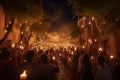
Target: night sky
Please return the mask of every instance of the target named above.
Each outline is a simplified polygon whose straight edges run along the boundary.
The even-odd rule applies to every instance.
[[[44,9],[47,14],[47,15],[51,17],[51,20],[50,20],[52,24],[50,32],[51,31],[56,31],[60,30],[60,28],[64,25],[68,25],[66,24],[70,22],[71,23],[75,23],[75,19],[74,21],[72,13],[70,6],[69,8],[66,0],[43,0],[43,5]]]

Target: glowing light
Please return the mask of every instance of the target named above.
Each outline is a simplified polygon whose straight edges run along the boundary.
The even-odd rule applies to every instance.
[[[52,58],[55,62],[56,59],[54,55]]]
[[[20,49],[24,49],[24,48],[21,44],[20,47],[19,45]]]
[[[6,34],[7,32],[7,30],[5,29]]]
[[[92,17],[92,21],[93,20],[96,18]]]
[[[8,24],[7,27],[9,26]]]
[[[20,41],[21,44],[24,42]]]
[[[23,34],[23,32],[20,33]]]
[[[77,47],[75,47],[74,50],[77,51]]]
[[[20,80],[26,80],[27,76],[26,71],[25,69],[21,75],[20,73]]]
[[[74,55],[74,52],[72,50],[71,54]]]
[[[98,51],[99,49],[99,51],[103,51],[103,48],[99,47]]]
[[[22,25],[23,24],[20,24],[20,28]]]
[[[59,56],[63,55],[61,54],[60,52]]]
[[[9,24],[11,24],[11,21],[9,21]]]
[[[82,48],[84,49],[85,47],[83,44]]]
[[[97,42],[97,39],[93,40],[96,42]]]
[[[83,24],[81,27],[82,28],[84,28]]]
[[[71,61],[71,58],[68,58],[68,61]]]
[[[112,55],[110,55],[110,59],[113,59],[115,57]]]
[[[89,57],[92,59],[90,60],[94,60],[94,56]]]
[[[88,41],[91,45],[92,43],[92,39],[88,39]]]
[[[89,26],[91,23],[92,22],[89,22]]]
[[[15,43],[13,43],[12,45],[13,49],[15,47]]]

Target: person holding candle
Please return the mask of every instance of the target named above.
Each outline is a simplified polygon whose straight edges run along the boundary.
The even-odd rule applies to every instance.
[[[37,64],[33,62],[34,52],[33,50],[28,50],[25,54],[24,56],[26,61],[20,64],[18,68],[18,74],[19,80],[37,80],[37,76],[38,66]],[[22,75],[23,73],[23,77]]]

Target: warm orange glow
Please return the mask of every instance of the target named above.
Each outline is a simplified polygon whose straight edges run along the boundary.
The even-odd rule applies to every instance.
[[[94,60],[94,56],[89,57],[92,59],[90,60]]]
[[[21,45],[20,44],[20,49],[24,49],[25,48]]]
[[[68,61],[71,61],[71,58],[68,58]]]
[[[52,58],[55,62],[56,59],[54,55]]]
[[[74,52],[72,50],[71,54],[74,55]]]
[[[101,47],[97,50],[102,51],[103,51],[103,47],[102,49]]]
[[[6,34],[7,32],[7,30],[5,29]]]
[[[26,80],[27,76],[25,69],[21,75],[20,73],[20,80]]]
[[[23,34],[23,32],[20,33]]]
[[[13,49],[15,47],[15,43],[13,43],[12,45]]]
[[[95,42],[97,42],[97,39],[95,39]]]
[[[84,49],[85,47],[83,44],[82,48]]]
[[[11,21],[9,21],[9,24],[11,24]]]
[[[113,59],[115,57],[112,55],[110,55],[110,59]]]
[[[91,45],[92,43],[92,39],[89,39],[88,41]]]
[[[92,17],[92,20],[94,20],[94,17]]]
[[[81,27],[82,28],[84,28],[83,24]]]
[[[61,53],[58,55],[61,56]]]
[[[75,47],[74,50],[77,51],[77,47]]]
[[[91,23],[92,22],[89,22],[89,26]]]

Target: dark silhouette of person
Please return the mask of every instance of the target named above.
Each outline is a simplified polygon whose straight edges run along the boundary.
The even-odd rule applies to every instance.
[[[74,56],[73,57],[73,74],[74,80],[78,80],[78,64],[80,53],[79,49],[77,47],[77,51],[76,51]]]
[[[16,80],[16,67],[14,62],[11,58],[10,60],[10,51],[6,50],[8,49],[3,49],[0,54],[0,80]]]
[[[27,75],[27,79],[25,80],[37,80],[38,69],[38,65],[35,63],[33,61],[34,54],[35,54],[33,50],[28,50],[25,54],[24,56],[26,60],[25,62],[21,63],[18,67],[18,80],[20,78],[20,74],[22,74],[24,70],[26,71]]]
[[[94,80],[94,76],[92,70],[92,65],[90,61],[89,56],[86,54],[84,54],[83,59],[81,65],[80,78],[80,80]]]
[[[114,80],[120,80],[120,64],[119,64],[115,67],[114,72]]]
[[[46,54],[42,54],[40,57],[40,60],[41,64],[40,65],[39,76],[38,80],[58,80],[57,75],[57,74],[59,71],[58,65],[57,67],[54,67],[48,63],[48,58]]]
[[[112,76],[110,66],[109,65],[105,63],[105,60],[103,56],[99,56],[98,59],[98,64],[99,66],[97,72],[96,70],[95,80],[112,80]]]

